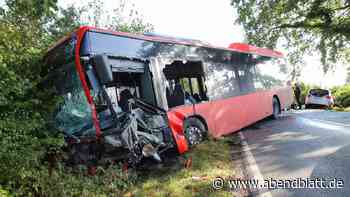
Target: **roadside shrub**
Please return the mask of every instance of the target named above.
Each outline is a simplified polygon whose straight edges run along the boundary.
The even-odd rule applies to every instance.
[[[0,192],[0,196],[88,196],[114,196],[120,196],[134,183],[136,179],[134,174],[125,174],[118,165],[112,166],[106,169],[98,168],[96,176],[91,176],[87,175],[87,169],[83,165],[73,169],[67,167],[61,162],[57,162],[57,164],[49,174],[49,164],[46,156],[48,151],[60,151],[64,143],[62,135],[54,132],[48,132],[44,118],[43,120],[44,113],[40,114],[27,108],[22,108],[17,105],[12,110],[8,109],[0,113]]]
[[[347,95],[341,102],[342,106],[345,107],[349,107],[350,105],[350,93],[348,94]]]
[[[38,197],[43,196],[47,197],[66,196],[122,196],[127,190],[130,187],[136,182],[136,175],[129,173],[122,172],[121,167],[119,166],[112,166],[107,169],[97,168],[97,175],[93,176],[88,176],[86,167],[82,166],[73,169],[66,167],[60,163],[58,163],[58,167],[50,174],[46,165],[38,165],[24,168],[19,172],[20,176],[14,181],[0,189],[0,196],[10,195],[10,193],[15,196],[34,196]]]
[[[350,107],[350,84],[342,86],[340,86],[332,88],[332,93],[335,98],[335,105],[339,106],[340,107],[347,108],[345,107]]]
[[[37,85],[42,79],[45,68],[42,60],[45,53],[54,40],[70,32],[82,23],[79,19],[80,12],[73,7],[66,9],[58,8],[57,0],[34,1],[4,0],[0,9],[0,113],[0,196],[112,196],[118,196],[117,192],[123,191],[130,182],[130,176],[125,177],[118,169],[110,168],[93,177],[89,177],[82,173],[71,173],[60,164],[53,174],[49,176],[47,164],[44,159],[47,149],[60,149],[63,142],[63,137],[55,134],[48,128],[49,118],[49,112],[53,110],[55,99],[50,97],[50,90],[39,89]],[[142,32],[150,28],[148,24],[144,25],[140,17],[131,24],[122,24],[123,30]],[[114,24],[115,29],[120,24]]]

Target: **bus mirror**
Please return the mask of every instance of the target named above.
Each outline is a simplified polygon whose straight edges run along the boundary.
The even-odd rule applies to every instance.
[[[105,55],[97,55],[93,57],[93,61],[98,77],[101,81],[102,84],[106,84],[112,82],[113,80],[113,75],[112,71],[111,66],[109,63],[109,60],[107,56]]]

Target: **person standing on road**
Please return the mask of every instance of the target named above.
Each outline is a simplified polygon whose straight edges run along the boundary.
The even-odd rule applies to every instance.
[[[295,83],[294,87],[294,91],[295,99],[300,110],[301,108],[302,110],[301,100],[300,102],[301,92],[301,88],[299,83]]]

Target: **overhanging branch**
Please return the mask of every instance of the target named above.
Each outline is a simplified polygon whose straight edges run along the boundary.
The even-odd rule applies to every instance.
[[[326,26],[324,25],[326,24],[322,23],[310,24],[305,22],[305,21],[301,22],[298,22],[290,24],[283,24],[275,27],[275,29],[293,28],[304,28],[313,29],[317,28],[319,29]]]

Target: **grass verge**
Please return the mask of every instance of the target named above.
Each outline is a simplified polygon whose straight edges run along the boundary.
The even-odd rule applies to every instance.
[[[339,107],[333,107],[332,109],[333,111],[342,112],[350,112],[350,107],[345,108]]]
[[[176,157],[170,157],[172,162],[167,161],[165,166],[148,165],[148,169],[135,171],[131,169],[128,174],[124,172],[121,165],[114,165],[107,168],[98,167],[95,176],[88,176],[86,166],[77,166],[74,168],[70,168],[59,162],[50,175],[46,162],[41,164],[39,155],[33,156],[33,158],[37,158],[34,163],[30,163],[17,172],[8,167],[3,170],[10,180],[8,184],[0,179],[0,197],[15,196],[43,196],[47,197],[66,196],[88,196],[86,197],[105,196],[176,196],[232,196],[228,189],[219,191],[215,191],[212,187],[212,180],[216,177],[221,177],[225,178],[235,175],[233,169],[231,137],[227,137],[216,141],[208,140],[197,146],[191,151],[182,156]],[[192,165],[188,168],[184,168],[184,163],[192,157]]]
[[[218,191],[213,189],[211,181],[216,177],[226,177],[234,175],[233,164],[232,165],[230,138],[224,138],[217,141],[208,140],[198,145],[190,152],[185,155],[187,159],[192,158],[192,166],[189,168],[182,168],[178,169],[164,168],[143,174],[136,184],[131,187],[125,194],[125,196],[202,196],[232,196],[232,193],[227,190],[222,190]]]

